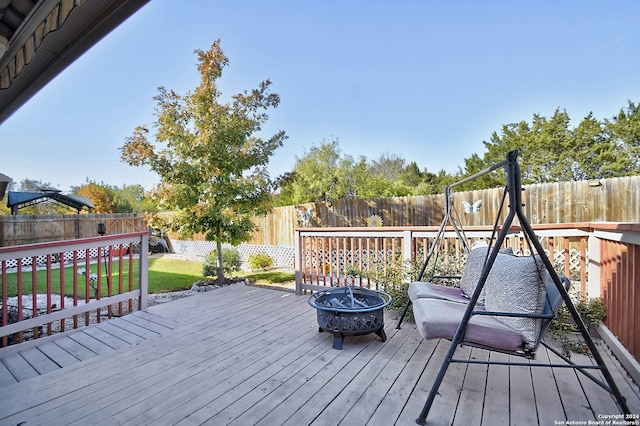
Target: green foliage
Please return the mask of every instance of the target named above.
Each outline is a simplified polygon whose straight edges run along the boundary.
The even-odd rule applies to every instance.
[[[576,307],[577,310],[580,314],[587,326],[592,325],[598,325],[602,323],[606,317],[606,312],[604,304],[602,299],[598,298],[587,300],[583,297],[581,297]]]
[[[277,205],[292,205],[316,202],[331,202],[338,199],[359,198],[374,198],[433,194],[441,191],[443,179],[451,179],[444,171],[437,175],[426,171],[420,171],[416,163],[412,162],[405,167],[405,160],[396,155],[386,154],[377,159],[368,161],[364,155],[357,158],[341,153],[338,140],[334,139],[313,147],[301,158],[297,158],[290,179],[284,182],[277,200]]]
[[[482,156],[475,154],[465,160],[465,170],[460,173],[458,178],[470,176],[506,158],[507,152],[517,149],[521,151],[519,159],[524,184],[609,178],[628,175],[640,174],[640,106],[630,102],[614,119],[601,121],[589,114],[575,127],[571,127],[568,112],[557,109],[549,118],[534,113],[531,123],[524,121],[503,125],[500,134],[494,131],[489,141],[483,141],[486,151]],[[462,186],[463,191],[495,187],[504,184],[503,170],[472,181]]]
[[[241,262],[240,255],[235,247],[230,247],[228,248],[223,248],[222,253],[222,269],[225,277],[231,277],[233,273],[240,270]],[[212,250],[205,258],[202,264],[202,271],[203,276],[208,277],[215,276],[217,273],[219,263],[218,262],[218,255],[217,250]]]
[[[408,292],[409,283],[402,283],[401,285],[390,288],[385,291],[392,297],[392,301],[389,305],[389,308],[402,312],[409,301]],[[406,318],[410,320],[413,319],[413,314],[412,310],[408,310]]]
[[[96,213],[149,213],[157,211],[157,207],[154,201],[150,198],[146,196],[144,188],[140,185],[136,184],[132,185],[123,185],[122,188],[92,181],[88,181],[83,185],[71,188],[74,194],[88,197],[94,205]]]
[[[565,355],[569,357],[572,352],[581,353],[588,353],[589,350],[581,336],[575,338],[575,333],[579,331],[566,305],[563,303],[557,313],[556,317],[551,323],[549,330],[553,338],[558,341],[561,345]],[[599,325],[606,317],[605,305],[599,297],[588,301],[583,296],[579,296],[578,302],[574,305],[588,329],[592,325]]]
[[[385,260],[377,261],[372,261],[368,266],[361,269],[354,266],[348,266],[345,272],[346,276],[361,277],[364,282],[373,282],[377,287],[391,295],[393,299],[390,308],[399,310],[403,309],[409,299],[407,294],[408,286],[411,281],[416,280],[423,266],[423,262],[413,261],[403,261],[399,254],[394,257],[390,257]],[[446,262],[443,258],[439,260],[434,257],[430,265],[436,264],[438,275],[444,275],[445,271],[452,271],[452,266]],[[435,273],[432,266],[428,266],[429,274],[422,275],[425,281]]]
[[[112,199],[106,186],[104,185],[93,182],[88,182],[88,183],[80,187],[76,190],[76,194],[82,196],[89,198],[94,207],[94,213],[111,213],[114,211],[113,206]]]
[[[147,197],[144,188],[138,184],[134,184],[132,185],[124,185],[120,188],[116,186],[109,186],[108,191],[113,203],[114,213],[149,213],[158,211],[155,203],[151,198]]]
[[[247,261],[248,266],[253,270],[257,270],[269,268],[269,267],[273,266],[273,260],[270,256],[265,253],[256,253],[248,256]]]
[[[623,167],[624,175],[635,175],[640,173],[640,102],[638,105],[628,100],[628,104],[626,108],[622,108],[618,114],[610,120],[605,120],[604,124],[605,128],[605,133],[610,139],[610,144],[623,152],[622,158],[613,166],[617,168]]]
[[[269,271],[267,272],[259,272],[255,273],[243,274],[242,275],[249,279],[261,284],[272,284],[285,283],[295,281],[295,274],[291,272],[275,271]]]
[[[380,289],[391,295],[393,299],[388,308],[402,311],[409,301],[408,292],[409,283],[417,279],[425,263],[421,260],[403,261],[398,253],[395,257],[389,257],[384,261],[373,262],[367,267],[360,269],[354,266],[348,266],[345,272],[347,276],[362,277],[363,281],[375,283]],[[424,269],[421,281],[430,281],[435,276],[458,277],[463,269],[466,259],[458,263],[455,251],[452,247],[446,254],[441,250],[435,252]],[[459,286],[459,278],[437,278],[439,284],[457,287]],[[407,313],[409,319],[414,317],[410,309]],[[416,259],[423,259],[421,251]]]
[[[161,183],[152,192],[161,209],[174,212],[170,225],[171,230],[186,236],[202,232],[208,240],[235,245],[248,240],[256,227],[251,219],[267,214],[271,209],[271,195],[277,182],[271,179],[266,167],[271,156],[286,138],[284,131],[280,131],[266,140],[255,136],[268,120],[267,110],[278,106],[281,97],[270,91],[271,82],[267,80],[260,83],[257,88],[234,95],[229,102],[224,103],[217,82],[228,62],[217,39],[208,51],[196,50],[201,81],[197,89],[182,96],[161,86],[154,98],[157,103],[155,143],[148,139],[149,131],[145,126],[137,127],[121,149],[121,159],[131,165],[138,166],[146,165],[159,175]]]
[[[640,105],[629,101],[627,106],[611,119],[599,120],[590,113],[574,127],[568,113],[558,108],[549,118],[535,113],[531,120],[506,124],[498,131],[493,132],[488,141],[483,141],[485,150],[464,159],[464,167],[453,175],[442,170],[436,174],[419,168],[415,161],[405,165],[405,159],[389,152],[369,161],[363,156],[356,158],[341,153],[337,138],[313,148],[297,159],[289,180],[284,182],[276,205],[292,205],[348,198],[373,198],[437,194],[442,192],[443,186],[473,175],[505,159],[509,151],[518,150],[523,184],[599,179],[640,174]],[[459,187],[464,191],[499,187],[504,185],[504,170],[498,169],[493,173],[484,175]]]

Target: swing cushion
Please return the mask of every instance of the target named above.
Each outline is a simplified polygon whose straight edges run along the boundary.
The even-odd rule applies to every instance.
[[[468,299],[472,296],[481,277],[487,254],[488,247],[486,245],[482,246],[473,245],[468,255],[467,260],[460,282],[460,288],[463,295]],[[495,264],[504,256],[513,256],[513,250],[509,247],[500,249]],[[487,286],[486,284],[482,290],[478,299],[477,304],[481,305],[485,304]],[[493,267],[487,279],[487,284],[493,277]]]
[[[461,303],[468,303],[468,299],[461,292],[460,288],[441,285],[430,282],[413,282],[409,284],[408,295],[411,301],[414,302],[419,299],[426,298],[446,300]]]
[[[541,314],[544,308],[546,293],[546,286],[548,279],[548,273],[540,257],[503,255],[499,255],[493,266],[485,287],[486,291],[485,306],[486,311],[533,314]],[[542,320],[534,318],[495,316],[497,320],[518,332],[522,337],[527,348],[535,348],[540,331]]]
[[[454,301],[434,298],[421,298],[413,301],[413,312],[417,328],[422,337],[426,339],[444,338],[451,340],[454,336],[463,316],[468,304]],[[522,333],[509,326],[495,316],[473,315],[470,319],[464,341],[487,347],[505,351],[518,352],[533,348],[531,344],[526,341]],[[544,313],[549,314],[556,312],[562,302],[562,298],[558,292],[552,279],[548,277],[546,281],[550,299],[545,301]],[[567,278],[559,276],[566,290],[570,287],[570,282]],[[484,311],[485,307],[477,306],[476,311]],[[550,320],[542,320],[548,326]],[[510,306],[508,310],[514,310]]]
[[[451,340],[460,324],[468,304],[438,299],[422,298],[413,302],[413,312],[417,328],[422,337],[426,339],[444,338]],[[463,341],[501,350],[516,352],[524,350],[523,339],[519,333],[491,316],[475,315],[470,318]],[[477,309],[483,311],[482,306]]]

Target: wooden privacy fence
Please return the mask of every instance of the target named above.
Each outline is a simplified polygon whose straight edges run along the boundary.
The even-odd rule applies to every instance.
[[[367,227],[367,218],[373,215],[380,215],[384,226],[438,226],[442,220],[444,209],[444,195],[435,195],[370,199],[353,199],[335,200],[330,203],[322,202],[275,208],[269,216],[254,219],[259,228],[253,235],[250,244],[279,245],[294,245],[294,227]],[[580,222],[640,222],[640,175],[591,181],[578,181],[527,185],[523,194],[524,212],[531,224],[571,223]],[[504,188],[488,189],[455,193],[453,204],[463,226],[492,226],[496,220]],[[465,212],[465,203],[480,205],[477,212],[469,213]],[[505,211],[499,221],[504,221]]]
[[[20,215],[0,216],[0,246],[4,247],[9,246],[86,238],[98,236],[98,223],[104,223],[107,235],[121,234],[135,232],[147,231],[148,227],[141,214],[120,213],[118,214],[87,214],[65,215]]]

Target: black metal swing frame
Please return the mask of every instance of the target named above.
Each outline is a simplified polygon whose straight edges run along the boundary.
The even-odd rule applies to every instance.
[[[509,198],[508,214],[492,244],[477,286],[469,301],[461,321],[453,337],[440,369],[421,412],[415,423],[426,425],[426,419],[450,364],[457,363],[538,367],[571,368],[576,369],[612,395],[624,414],[631,414],[624,398],[617,387],[581,317],[572,302],[559,276],[555,271],[540,242],[536,236],[523,211],[522,192],[520,169],[517,161],[518,151],[508,152],[505,160],[454,184],[445,189],[445,216],[437,234],[436,241],[443,233],[449,223],[468,252],[468,242],[462,229],[457,226],[451,215],[452,199],[451,189],[471,180],[504,167],[506,174],[505,196]],[[594,359],[596,365],[578,365],[552,347],[548,345],[539,337],[538,341],[563,360],[566,364],[484,361],[454,358],[457,347],[465,342],[465,330],[472,316],[482,312],[475,311],[475,307],[492,267],[516,217],[518,218],[521,231],[540,257]],[[485,312],[481,314],[526,317],[545,318],[540,315],[508,313]],[[419,274],[418,282],[422,277],[437,244],[432,244],[425,262]],[[535,348],[530,353],[514,352],[510,354],[533,359],[535,352]],[[588,372],[587,370],[599,370],[604,378],[604,382]],[[398,324],[398,329],[411,303],[410,301],[404,309]],[[486,349],[497,350],[486,346],[480,346]]]

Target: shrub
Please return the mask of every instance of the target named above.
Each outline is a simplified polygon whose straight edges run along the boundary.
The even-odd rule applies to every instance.
[[[597,298],[589,300],[581,296],[580,300],[576,306],[577,311],[579,312],[587,326],[594,325],[598,325],[602,323],[606,317],[606,313],[604,304],[601,298]]]
[[[273,260],[270,256],[265,253],[255,253],[257,254],[252,254],[248,256],[247,263],[249,267],[253,270],[257,270],[269,268],[269,267],[273,266]]]
[[[565,304],[563,303],[556,316],[551,323],[550,332],[553,338],[560,342],[565,356],[570,357],[572,352],[583,353],[588,353],[589,349],[581,337],[578,340],[572,339],[572,334],[578,333],[578,328]],[[573,298],[578,300],[574,301],[574,305],[588,329],[592,325],[598,325],[605,319],[606,315],[605,307],[602,299],[596,298],[588,301],[584,296],[579,294]]]
[[[409,301],[407,292],[410,282],[416,280],[423,266],[422,253],[419,253],[416,261],[403,261],[399,255],[380,261],[373,261],[366,267],[362,269],[348,265],[344,273],[349,276],[359,277],[377,284],[379,288],[391,295],[393,299],[389,306],[390,309],[394,309],[401,312]],[[454,251],[450,250],[447,254],[431,257],[421,281],[428,281],[433,275],[458,276],[466,263],[464,258],[459,264]],[[440,279],[437,283],[452,286],[459,286],[458,279]],[[413,319],[412,309],[408,309],[407,318]]]
[[[235,247],[231,247],[229,248],[223,248],[222,253],[222,267],[225,277],[230,277],[235,272],[240,271],[241,262],[239,253]],[[217,250],[212,250],[203,262],[203,276],[208,277],[212,277],[217,275],[218,261],[217,254]]]

